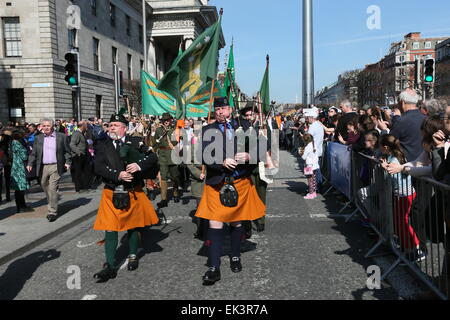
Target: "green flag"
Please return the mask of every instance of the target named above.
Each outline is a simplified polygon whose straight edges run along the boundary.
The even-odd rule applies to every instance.
[[[261,86],[260,91],[260,96],[262,104],[262,112],[267,115],[270,111],[271,103],[270,99],[269,78],[269,57],[267,54],[267,62],[266,69]]]
[[[176,112],[176,108],[174,98],[168,94],[158,89],[157,90],[158,81],[146,72],[142,70],[141,73],[142,100],[142,108],[143,114],[150,115],[161,115],[167,112],[174,116]]]
[[[173,116],[178,118],[177,115],[177,111],[181,109],[176,109],[176,100],[169,94],[157,89],[158,81],[150,75],[144,71],[141,72],[142,92],[142,98],[143,114],[150,115],[161,115],[167,112]],[[208,117],[210,91],[201,93],[196,97],[196,104],[190,104],[186,106],[185,111],[186,118]],[[223,96],[221,87],[215,85],[214,94],[216,96]],[[211,84],[204,86],[210,90]]]
[[[230,106],[233,107],[235,106],[234,96],[232,95],[236,93],[232,91],[236,89],[235,80],[235,67],[234,60],[233,43],[230,48],[229,58],[227,66],[227,70],[225,74],[224,89],[229,99]]]
[[[177,101],[178,109],[181,109],[181,113],[177,111],[177,117],[184,113],[185,106],[191,103],[192,99],[197,96],[201,89],[217,76],[217,62],[220,43],[220,38],[222,33],[221,26],[221,15],[219,20],[202,33],[182,55],[178,56],[170,69],[161,80],[158,86],[159,89],[168,93],[174,97]]]

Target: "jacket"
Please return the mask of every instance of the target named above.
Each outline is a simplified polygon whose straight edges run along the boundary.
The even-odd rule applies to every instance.
[[[57,168],[59,176],[63,175],[66,170],[65,168],[65,164],[70,165],[71,163],[70,149],[66,141],[66,136],[62,133],[56,132],[56,148]],[[32,151],[28,159],[28,166],[35,167],[39,178],[42,174],[42,170],[43,150],[44,138],[45,134],[38,134],[35,138]]]

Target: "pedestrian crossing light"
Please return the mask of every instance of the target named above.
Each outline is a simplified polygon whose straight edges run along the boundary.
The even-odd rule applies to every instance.
[[[435,76],[435,60],[433,59],[428,59],[425,61],[424,68],[424,79],[425,83],[430,83],[434,82]]]
[[[65,80],[67,84],[72,86],[73,87],[78,86],[79,84],[79,61],[78,57],[79,57],[78,53],[74,52],[69,52],[65,54],[65,59],[67,62],[65,69],[66,73]]]

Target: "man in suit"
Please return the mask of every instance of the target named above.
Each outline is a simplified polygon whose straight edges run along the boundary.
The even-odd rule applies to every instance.
[[[230,222],[231,236],[231,244],[230,267],[232,272],[236,273],[241,271],[242,267],[240,255],[243,230],[242,221],[253,221],[265,216],[265,205],[259,197],[256,188],[251,179],[252,171],[256,168],[259,158],[257,135],[247,143],[239,138],[239,134],[249,133],[251,125],[246,119],[232,119],[232,111],[227,98],[216,98],[214,104],[216,121],[204,127],[202,134],[202,144],[203,162],[206,167],[207,176],[203,195],[195,216],[209,221],[208,239],[209,247],[209,269],[203,277],[203,285],[212,285],[221,279],[220,266],[220,261],[224,236],[223,225]],[[223,188],[224,184],[233,184],[238,196],[237,203],[228,202],[227,199],[221,199],[221,192],[228,192]],[[212,154],[207,154],[209,149]],[[213,143],[214,149],[210,149]]]
[[[143,190],[143,180],[148,178],[155,179],[157,172],[157,156],[149,151],[143,154],[139,137],[126,136],[128,123],[122,115],[112,115],[108,130],[108,138],[99,141],[96,146],[95,173],[103,178],[105,185],[93,230],[100,230],[105,231],[105,251],[106,261],[102,270],[93,276],[102,283],[117,276],[117,267],[115,259],[118,242],[118,232],[127,231],[129,245],[128,270],[132,271],[138,268],[137,252],[139,240],[137,228],[141,228],[157,224],[159,220],[153,207]],[[120,195],[122,205],[117,203]]]
[[[47,119],[42,119],[41,126],[42,134],[36,136],[32,151],[28,160],[27,170],[31,172],[34,166],[46,195],[48,203],[48,212],[47,219],[51,222],[56,220],[58,212],[58,195],[57,191],[60,179],[64,172],[70,169],[70,153],[69,148],[66,142],[66,136],[62,133],[54,131],[54,124],[53,120]]]

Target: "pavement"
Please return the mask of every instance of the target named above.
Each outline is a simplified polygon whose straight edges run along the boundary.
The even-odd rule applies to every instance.
[[[376,242],[368,236],[358,219],[344,223],[351,211],[335,214],[344,206],[333,197],[320,196],[314,200],[304,200],[302,196],[306,189],[306,180],[298,165],[297,159],[287,152],[282,151],[280,169],[273,183],[268,187],[266,229],[262,234],[254,232],[252,237],[243,243],[242,251],[243,271],[237,274],[230,272],[228,256],[230,245],[226,237],[222,258],[222,280],[211,287],[201,286],[201,278],[206,270],[207,251],[202,242],[194,238],[195,225],[191,219],[196,205],[187,191],[179,204],[171,203],[164,211],[168,222],[142,232],[142,247],[139,252],[141,266],[135,272],[126,271],[126,260],[128,245],[126,233],[119,233],[120,243],[116,259],[121,267],[116,278],[104,283],[96,283],[92,276],[101,269],[104,260],[103,233],[92,229],[101,191],[81,196],[71,191],[68,182],[62,189],[61,204],[67,206],[67,212],[53,224],[49,224],[42,213],[38,218],[11,214],[11,209],[0,206],[0,238],[3,261],[0,265],[0,299],[87,300],[263,300],[396,300],[409,299],[424,290],[423,286],[403,268],[396,268],[378,290],[371,290],[367,287],[368,267],[377,266],[384,270],[395,260],[391,255],[366,259],[365,255]],[[45,205],[36,192],[35,199],[38,208]]]
[[[35,183],[26,195],[26,203],[33,208],[35,212],[27,213],[17,213],[14,198],[14,192],[11,193],[11,202],[3,202],[0,206],[0,265],[4,264],[16,258],[22,254],[30,250],[96,214],[101,193],[100,189],[81,194],[75,192],[71,178],[69,174],[65,174],[61,179],[59,194],[60,194],[58,219],[54,222],[50,223],[46,218],[48,213],[45,195],[41,187]]]

